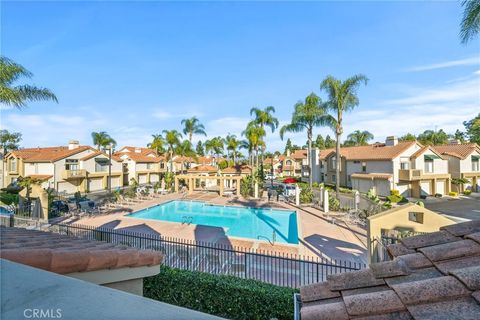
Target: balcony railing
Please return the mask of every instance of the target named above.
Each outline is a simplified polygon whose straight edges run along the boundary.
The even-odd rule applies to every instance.
[[[79,179],[86,178],[86,170],[84,169],[80,169],[76,170],[64,170],[62,173],[62,177],[64,180],[73,179]]]
[[[399,180],[409,181],[416,180],[420,179],[422,175],[422,170],[418,169],[400,169],[399,172]]]

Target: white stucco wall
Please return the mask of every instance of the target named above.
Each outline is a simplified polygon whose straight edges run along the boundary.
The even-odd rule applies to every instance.
[[[24,166],[25,172],[24,170],[25,176],[34,175],[52,175],[53,177],[54,171],[54,164],[52,163],[25,163]]]

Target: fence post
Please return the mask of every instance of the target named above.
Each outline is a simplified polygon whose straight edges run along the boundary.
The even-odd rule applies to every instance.
[[[9,217],[9,227],[14,227],[15,222],[14,220],[14,216],[12,213]]]
[[[328,191],[326,188],[324,191],[324,204],[323,208],[325,213],[328,213],[329,211],[329,196]]]
[[[354,207],[356,212],[358,211],[360,200],[360,195],[358,191],[355,191],[354,202]]]

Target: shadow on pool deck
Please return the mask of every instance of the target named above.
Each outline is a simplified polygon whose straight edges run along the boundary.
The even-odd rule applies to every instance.
[[[348,260],[360,262],[365,262],[363,258],[367,253],[366,249],[358,245],[348,242],[317,234],[313,234],[304,238],[301,242],[304,246],[310,249],[311,251],[316,253],[319,257],[326,256],[332,259]]]
[[[115,227],[119,226],[122,221],[117,219],[104,224],[96,228],[99,229],[104,228],[109,229],[113,229],[116,231],[120,231],[133,232],[142,234],[151,235],[162,236],[159,232],[155,230],[145,223],[130,226],[118,228]]]

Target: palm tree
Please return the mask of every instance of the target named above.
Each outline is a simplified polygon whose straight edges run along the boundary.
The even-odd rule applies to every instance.
[[[320,86],[321,89],[326,91],[329,97],[328,105],[330,109],[336,113],[335,125],[336,143],[336,197],[339,198],[340,178],[340,167],[341,163],[340,148],[340,141],[343,130],[343,113],[350,110],[359,105],[359,100],[357,94],[357,90],[361,84],[367,84],[368,78],[360,73],[342,81],[329,75],[323,80]]]
[[[250,115],[255,115],[254,122],[257,123],[263,130],[266,126],[271,128],[273,134],[276,128],[278,128],[279,123],[277,118],[272,115],[275,113],[275,108],[272,106],[268,106],[262,110],[258,108],[251,108]],[[263,175],[264,148],[262,148],[261,153],[261,171]]]
[[[20,109],[27,106],[27,102],[35,101],[50,100],[58,103],[56,96],[49,90],[45,88],[41,88],[25,84],[13,86],[14,82],[21,78],[30,78],[34,75],[22,66],[5,57],[1,56],[0,59],[0,103]]]
[[[225,140],[219,136],[218,136],[206,141],[204,145],[206,153],[210,153],[213,157],[214,155],[216,159],[215,161],[218,161],[219,156],[224,154],[224,146]]]
[[[194,134],[201,134],[205,136],[207,136],[206,132],[205,131],[204,125],[200,123],[198,119],[196,117],[192,117],[188,119],[183,119],[181,122],[182,125],[184,125],[183,132],[186,135],[188,135],[189,141],[192,142],[192,138]]]
[[[160,134],[153,134],[152,137],[153,138],[152,142],[147,144],[147,147],[156,151],[157,154],[162,154],[166,151],[164,149],[165,141],[162,135]]]
[[[349,141],[351,145],[357,146],[361,146],[368,145],[368,141],[373,140],[374,138],[373,134],[368,131],[364,130],[365,131],[355,130],[354,132],[350,133],[347,137],[348,143]]]
[[[183,173],[184,167],[184,157],[196,157],[196,154],[194,150],[192,145],[189,140],[184,140],[177,145],[175,149],[176,154],[182,157],[181,162],[181,170]]]
[[[226,145],[227,150],[231,151],[231,155],[234,163],[236,166],[237,162],[236,157],[238,148],[240,147],[240,142],[234,134],[228,134],[225,139]]]
[[[165,141],[167,145],[168,149],[167,150],[169,154],[170,168],[170,172],[173,172],[173,157],[177,146],[180,142],[180,140],[182,136],[177,130],[163,130],[163,134],[165,135]]]
[[[480,30],[480,0],[463,0],[462,5],[464,8],[463,18],[462,18],[460,35],[462,43],[466,44],[469,41],[476,37]]]
[[[248,140],[241,140],[239,143],[239,149],[244,149],[248,151],[249,164],[253,167],[253,148],[251,144]]]
[[[252,121],[247,124],[247,128],[241,133],[248,141],[251,147],[252,151],[254,151],[254,157],[255,161],[253,164],[254,167],[258,167],[258,149],[266,144],[263,140],[266,134],[265,129],[256,122]]]
[[[449,140],[450,136],[445,132],[441,129],[437,131],[435,130],[426,130],[417,137],[419,142],[424,145],[438,145],[447,144]]]
[[[94,146],[95,144],[97,148],[97,150],[101,150],[102,147],[106,147],[110,145],[110,146],[115,147],[117,143],[116,142],[113,138],[104,131],[100,131],[102,132],[92,132],[91,134]]]
[[[334,120],[332,116],[327,113],[327,105],[314,93],[312,93],[306,97],[304,102],[300,101],[295,104],[291,122],[280,129],[280,136],[282,140],[286,132],[301,132],[305,130],[307,131],[308,146],[308,153],[307,155],[309,167],[309,184],[311,188],[313,183],[312,170],[312,166],[310,165],[313,134],[314,127],[321,126],[334,126]]]

